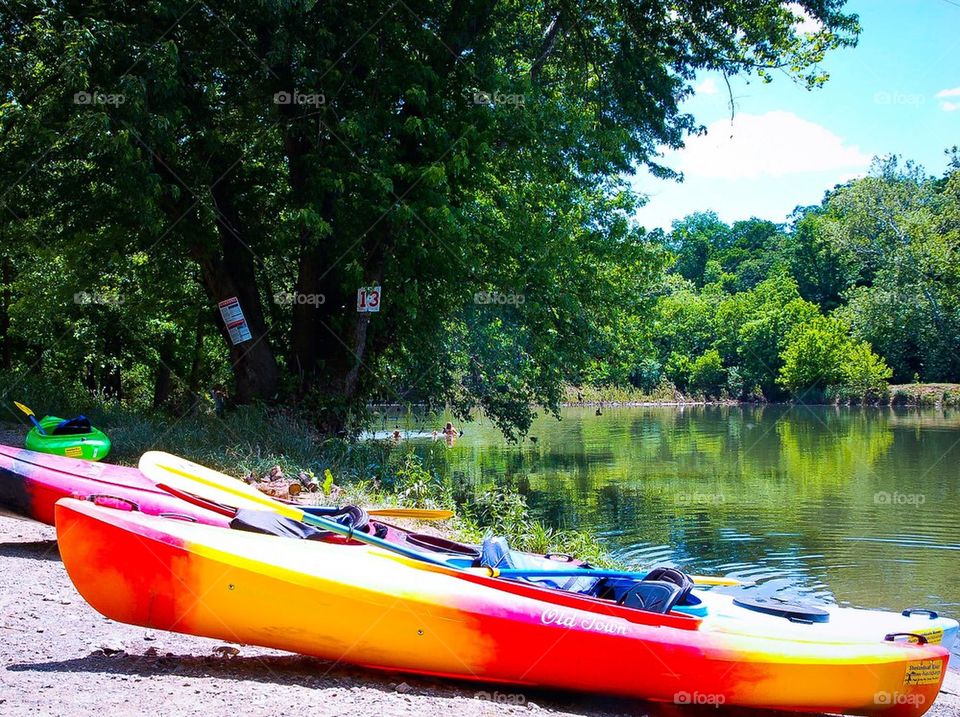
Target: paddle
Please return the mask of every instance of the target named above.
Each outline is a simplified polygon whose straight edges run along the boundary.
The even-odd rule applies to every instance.
[[[42,426],[31,409],[24,404],[14,401],[17,408],[28,416],[41,435],[47,435],[46,431]]]
[[[292,505],[278,502],[265,495],[253,487],[212,470],[173,455],[160,452],[148,452],[142,456],[139,465],[141,472],[160,487],[193,494],[214,502],[235,507],[252,507],[272,510],[281,515],[403,556],[450,570],[449,564],[431,556],[352,529],[332,520],[310,514]],[[235,485],[226,486],[222,484],[224,477]]]
[[[454,512],[449,510],[404,508],[392,508],[390,509],[376,509],[368,510],[367,513],[372,516],[416,519],[426,521],[437,521],[446,520],[454,516]],[[338,509],[321,506],[301,506],[304,512],[314,514],[324,514],[326,510],[334,511]]]
[[[489,568],[492,577],[583,577],[626,578],[640,580],[644,578],[647,574],[628,571],[623,571],[599,569],[569,568],[545,569],[507,569]],[[696,585],[709,586],[735,586],[742,585],[742,582],[733,578],[689,575]]]
[[[174,494],[187,493],[218,504],[239,508],[268,509],[290,518],[344,535],[350,534],[353,538],[406,556],[449,568],[449,564],[363,533],[353,533],[342,525],[311,514],[295,506],[277,501],[246,484],[217,472],[173,455],[160,452],[148,452],[140,459],[140,470],[160,487]],[[645,577],[645,573],[583,569],[559,568],[555,570],[501,570],[489,568],[490,575],[508,577],[560,576],[626,577],[639,580]],[[697,585],[741,585],[736,579],[704,576],[689,576]]]

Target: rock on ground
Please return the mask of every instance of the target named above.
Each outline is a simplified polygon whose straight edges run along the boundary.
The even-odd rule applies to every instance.
[[[714,709],[694,709],[544,692],[513,693],[510,689],[365,671],[281,652],[134,627],[110,621],[92,610],[74,590],[59,559],[54,530],[48,526],[0,517],[0,715],[110,715],[138,717],[159,712],[168,715],[307,715],[311,717],[352,714],[423,717],[433,716],[500,717],[538,713],[566,716],[688,717],[718,714]],[[935,717],[960,717],[960,674],[951,672],[939,699],[929,714]],[[762,717],[759,711],[724,710],[719,715]]]

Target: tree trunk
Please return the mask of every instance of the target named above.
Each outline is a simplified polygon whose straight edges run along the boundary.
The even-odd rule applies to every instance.
[[[205,317],[201,314],[197,319],[195,333],[195,339],[188,386],[190,392],[193,396],[194,400],[199,391],[200,385],[200,376],[202,365],[202,354],[205,332]]]
[[[122,341],[118,333],[113,332],[108,334],[104,350],[105,364],[102,369],[99,382],[101,390],[106,397],[117,400],[122,400],[123,396],[122,385],[122,372],[120,364],[120,357],[122,353]]]
[[[0,294],[0,368],[8,372],[12,370],[12,348],[10,344],[9,327],[10,322],[9,311],[12,301],[12,284],[14,276],[12,262],[8,256],[3,256],[0,260],[1,264],[0,269],[0,284],[2,284],[2,294]]]
[[[225,179],[211,187],[211,194],[218,212],[219,252],[212,252],[206,247],[194,246],[194,254],[200,266],[203,283],[209,297],[215,304],[234,297],[238,299],[251,334],[251,339],[234,346],[217,307],[213,306],[214,320],[227,344],[236,385],[236,402],[243,403],[258,400],[275,400],[279,389],[279,371],[274,352],[267,338],[267,329],[257,283],[254,256],[241,237],[240,223],[228,189],[229,180]]]
[[[170,395],[172,383],[172,373],[170,365],[174,359],[175,339],[173,334],[169,332],[164,335],[159,350],[159,358],[155,381],[153,400],[153,408],[158,409],[167,403]]]

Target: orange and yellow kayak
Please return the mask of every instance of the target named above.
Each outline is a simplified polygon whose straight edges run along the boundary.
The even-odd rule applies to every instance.
[[[735,705],[797,711],[899,716],[921,715],[932,706],[942,682],[949,653],[940,645],[878,640],[826,641],[789,639],[772,631],[762,636],[704,629],[700,618],[675,613],[659,614],[618,606],[607,601],[492,577],[485,573],[426,564],[365,545],[292,540],[113,510],[66,498],[56,505],[56,522],[62,559],[77,589],[94,608],[111,619],[147,627],[270,647],[369,667],[522,686],[568,689],[682,704]],[[283,604],[284,610],[263,610],[264,605]]]

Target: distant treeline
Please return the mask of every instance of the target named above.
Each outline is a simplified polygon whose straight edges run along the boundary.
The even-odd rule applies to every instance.
[[[696,213],[674,223],[671,232],[653,231],[649,236],[669,257],[669,267],[651,293],[649,313],[632,334],[623,333],[618,353],[599,359],[584,380],[588,383],[628,384],[649,391],[668,381],[684,392],[712,397],[819,400],[856,400],[879,395],[889,383],[960,381],[960,163],[954,148],[946,175],[932,178],[916,165],[893,157],[876,160],[869,175],[829,191],[820,205],[798,208],[785,226],[754,218],[727,225],[713,213]]]

